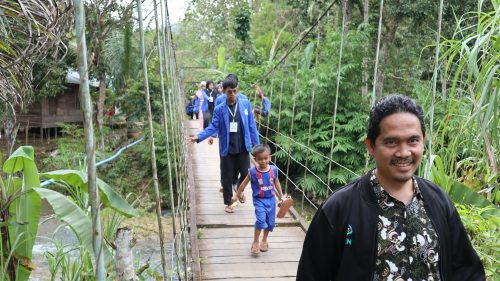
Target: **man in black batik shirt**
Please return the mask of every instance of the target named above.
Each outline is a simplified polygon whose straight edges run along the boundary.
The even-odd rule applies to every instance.
[[[371,111],[365,143],[369,153],[375,158],[376,168],[364,176],[338,190],[323,203],[316,213],[307,232],[297,274],[297,281],[357,281],[399,280],[410,281],[486,280],[482,264],[471,244],[458,214],[447,194],[432,182],[425,180],[414,175],[421,161],[424,149],[425,133],[422,109],[412,100],[402,95],[391,95],[381,99]]]

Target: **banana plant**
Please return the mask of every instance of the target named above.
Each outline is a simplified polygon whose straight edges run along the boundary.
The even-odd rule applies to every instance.
[[[87,176],[84,172],[72,170],[62,170],[44,173],[39,173],[34,160],[34,149],[30,146],[19,147],[2,165],[5,179],[0,172],[0,186],[1,190],[0,203],[0,228],[1,232],[0,252],[1,256],[0,261],[0,280],[13,281],[27,281],[34,266],[32,259],[32,250],[34,245],[40,218],[41,202],[44,198],[52,208],[56,217],[67,224],[77,237],[80,244],[89,251],[93,251],[92,244],[92,224],[85,206],[79,206],[70,198],[56,191],[40,187],[40,177],[49,178],[88,193]],[[104,206],[111,208],[127,217],[138,216],[137,211],[114,191],[111,187],[99,178],[97,183]],[[110,264],[112,260],[111,250],[105,245],[103,249],[106,263]]]

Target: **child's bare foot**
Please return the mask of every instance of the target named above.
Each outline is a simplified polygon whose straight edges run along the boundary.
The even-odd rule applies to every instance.
[[[261,241],[260,244],[260,251],[265,252],[267,252],[269,248],[268,242],[266,241]]]
[[[259,254],[260,252],[259,243],[257,242],[253,242],[252,245],[251,250],[252,254]]]

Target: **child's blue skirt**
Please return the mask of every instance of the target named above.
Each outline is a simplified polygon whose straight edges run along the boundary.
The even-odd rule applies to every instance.
[[[275,224],[276,200],[274,196],[272,197],[263,198],[257,197],[253,197],[253,204],[255,208],[255,213],[256,217],[255,228],[257,229],[273,231]]]

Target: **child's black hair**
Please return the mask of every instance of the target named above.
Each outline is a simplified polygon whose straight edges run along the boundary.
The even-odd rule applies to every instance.
[[[265,152],[269,152],[267,153],[271,154],[271,148],[266,144],[258,144],[254,146],[251,153],[254,157],[258,154]]]

